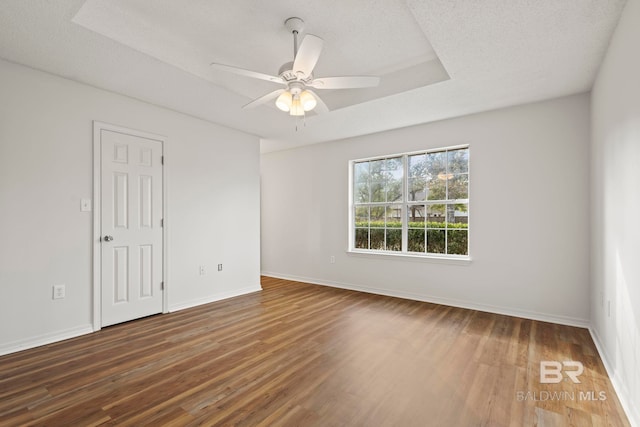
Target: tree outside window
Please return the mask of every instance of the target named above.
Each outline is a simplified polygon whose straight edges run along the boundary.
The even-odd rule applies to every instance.
[[[423,152],[398,155],[352,162],[353,201],[352,208],[352,249],[360,251],[381,251],[412,254],[468,256],[469,190],[469,147],[455,147]]]

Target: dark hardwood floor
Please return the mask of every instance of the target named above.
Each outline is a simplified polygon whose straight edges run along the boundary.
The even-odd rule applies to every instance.
[[[97,425],[129,425],[353,426],[629,426],[587,330],[500,315],[330,288],[264,277],[263,291],[170,314],[151,317],[103,329],[99,332],[66,341],[0,357],[0,425],[84,426]],[[578,385],[566,378],[560,384],[539,384],[539,361],[579,361],[586,367]]]

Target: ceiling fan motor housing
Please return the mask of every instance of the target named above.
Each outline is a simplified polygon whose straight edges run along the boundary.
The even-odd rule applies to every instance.
[[[299,81],[305,83],[305,84],[313,80],[313,75],[304,76],[298,74],[293,71],[293,61],[285,63],[281,66],[277,74],[286,82]]]

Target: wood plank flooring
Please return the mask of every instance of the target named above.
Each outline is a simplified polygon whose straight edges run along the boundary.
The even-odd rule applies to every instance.
[[[153,425],[324,426],[629,426],[587,330],[583,329],[432,304],[354,292],[264,277],[263,291],[170,314],[155,316],[115,326],[78,338],[0,357],[0,426],[34,425],[41,426]],[[539,361],[580,361],[586,366],[579,385],[566,378],[560,384],[539,384]],[[587,400],[594,392],[597,399],[603,393],[607,400]]]

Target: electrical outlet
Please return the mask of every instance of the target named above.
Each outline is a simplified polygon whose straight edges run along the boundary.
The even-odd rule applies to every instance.
[[[66,294],[66,289],[64,284],[59,284],[61,285],[54,285],[53,288],[53,299],[61,299],[65,298]]]
[[[222,271],[223,269],[223,264],[219,263],[217,267],[218,271]]]
[[[82,198],[84,199],[81,199],[81,203],[80,210],[83,212],[89,212],[92,210],[91,199],[86,198]]]
[[[199,268],[199,274],[202,276],[206,275],[206,266],[202,265],[200,265]]]
[[[331,255],[333,256],[330,256],[330,258],[329,262],[332,264],[336,263],[335,262],[335,256]]]

